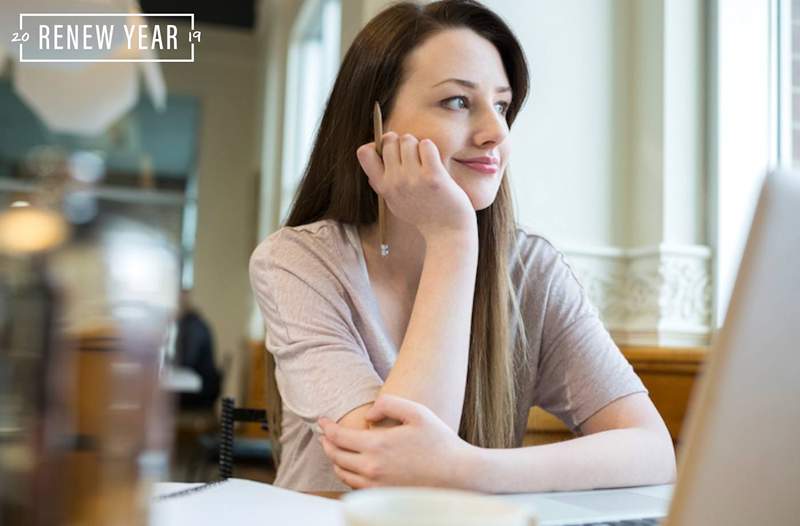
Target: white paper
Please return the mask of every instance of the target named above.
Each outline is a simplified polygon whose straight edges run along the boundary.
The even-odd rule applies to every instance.
[[[239,479],[230,479],[225,482],[182,496],[154,501],[151,506],[152,524],[156,526],[231,526],[261,524],[291,525],[342,526],[342,505],[339,501],[300,493],[261,483]],[[194,485],[158,484],[155,491],[156,495],[164,495]]]

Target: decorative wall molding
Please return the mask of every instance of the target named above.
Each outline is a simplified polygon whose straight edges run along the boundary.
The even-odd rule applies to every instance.
[[[707,345],[711,334],[711,250],[704,246],[661,245],[656,247],[645,247],[626,249],[611,247],[565,249],[564,253],[617,344],[632,345],[687,346]]]

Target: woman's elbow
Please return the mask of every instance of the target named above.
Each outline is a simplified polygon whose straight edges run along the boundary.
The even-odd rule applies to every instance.
[[[675,451],[671,441],[670,441],[669,445],[667,458],[666,479],[666,483],[675,483],[677,478],[677,467]]]
[[[653,471],[656,484],[670,484],[676,481],[677,474],[676,457],[674,445],[671,437],[666,429],[653,434],[653,456],[654,460]]]

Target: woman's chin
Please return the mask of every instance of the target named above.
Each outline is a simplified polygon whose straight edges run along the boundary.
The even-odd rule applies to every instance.
[[[461,181],[456,181],[466,194],[475,210],[479,211],[488,207],[495,201],[500,186],[494,181],[485,181],[466,181],[464,185]]]
[[[488,196],[485,192],[475,193],[466,192],[469,198],[472,205],[476,212],[487,208],[492,205],[496,197],[496,192],[495,192]]]
[[[493,176],[488,176],[484,175],[476,178],[471,170],[465,169],[470,172],[469,176],[465,177],[460,174],[454,178],[458,184],[467,195],[472,205],[476,212],[489,207],[495,201],[499,188],[499,181]]]

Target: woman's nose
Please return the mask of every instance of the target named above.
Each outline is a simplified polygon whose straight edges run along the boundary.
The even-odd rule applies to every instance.
[[[494,110],[482,112],[476,127],[475,139],[476,145],[481,146],[490,143],[498,144],[502,142],[508,134],[508,127],[504,115]]]

